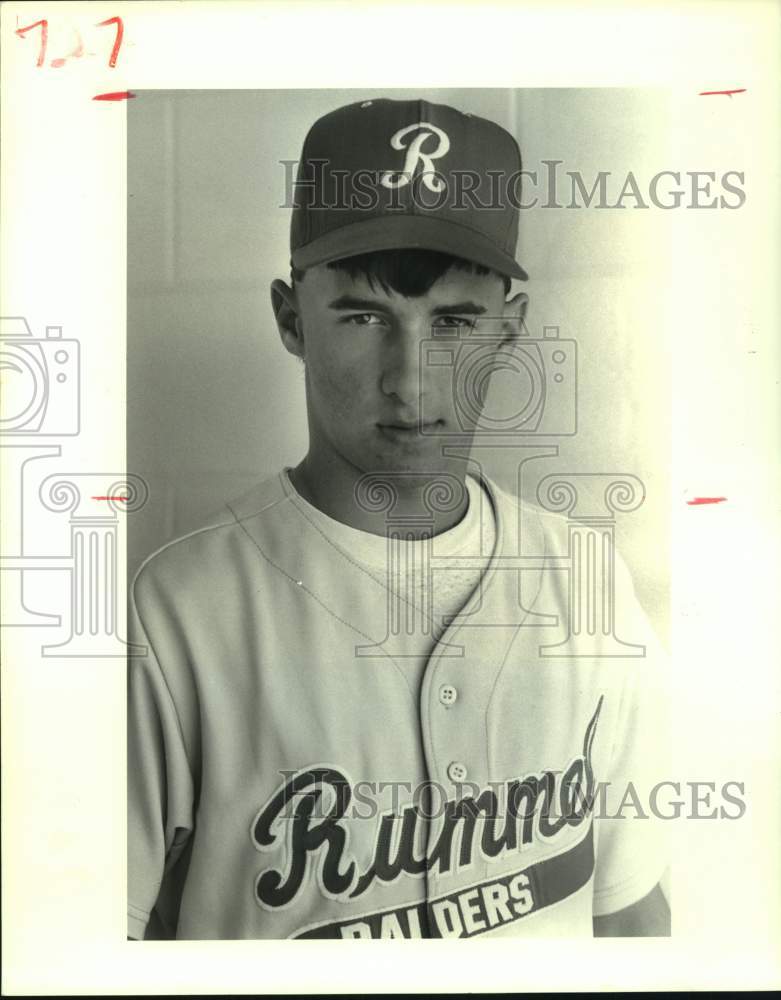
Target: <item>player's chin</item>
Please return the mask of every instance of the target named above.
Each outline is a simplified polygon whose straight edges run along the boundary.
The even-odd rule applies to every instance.
[[[445,455],[443,446],[449,441],[447,437],[436,433],[408,432],[378,427],[373,442],[375,446],[370,464],[373,472],[410,472],[422,475],[434,475],[448,470],[453,461]]]

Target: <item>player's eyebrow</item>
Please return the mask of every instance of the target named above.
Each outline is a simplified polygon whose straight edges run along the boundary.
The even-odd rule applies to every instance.
[[[387,311],[383,305],[375,300],[363,299],[349,295],[342,295],[329,303],[328,307],[335,310],[360,310],[370,312],[378,312]],[[431,315],[438,316],[459,314],[464,315],[480,315],[486,312],[486,308],[472,301],[463,301],[457,303],[437,306],[431,311]]]
[[[462,301],[464,302],[439,306],[432,310],[432,315],[439,316],[445,315],[464,314],[480,315],[486,312],[485,307],[471,301]]]
[[[336,310],[360,310],[370,312],[387,311],[383,305],[374,300],[368,299],[363,299],[348,295],[342,295],[328,304],[328,308]]]

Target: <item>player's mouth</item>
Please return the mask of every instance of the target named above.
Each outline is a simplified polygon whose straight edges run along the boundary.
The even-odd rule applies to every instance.
[[[408,442],[420,437],[436,434],[440,428],[444,427],[444,420],[424,421],[403,421],[397,420],[392,422],[376,424],[380,433],[389,440],[399,442]]]

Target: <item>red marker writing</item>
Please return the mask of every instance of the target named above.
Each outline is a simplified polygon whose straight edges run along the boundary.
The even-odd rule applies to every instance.
[[[699,96],[725,95],[730,97],[734,94],[742,93],[746,92],[746,88],[735,88],[737,89],[719,90],[700,92]]]
[[[120,91],[118,92],[109,92],[97,95],[91,99],[95,101],[120,101],[133,98],[137,95],[129,91]]]

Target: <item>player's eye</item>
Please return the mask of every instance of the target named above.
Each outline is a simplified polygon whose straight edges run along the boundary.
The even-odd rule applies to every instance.
[[[474,319],[469,317],[444,315],[437,318],[433,325],[440,328],[463,329],[471,329],[474,325]]]
[[[344,317],[342,321],[352,325],[363,326],[375,325],[383,322],[383,318],[378,314],[367,312],[364,313],[351,314]]]

